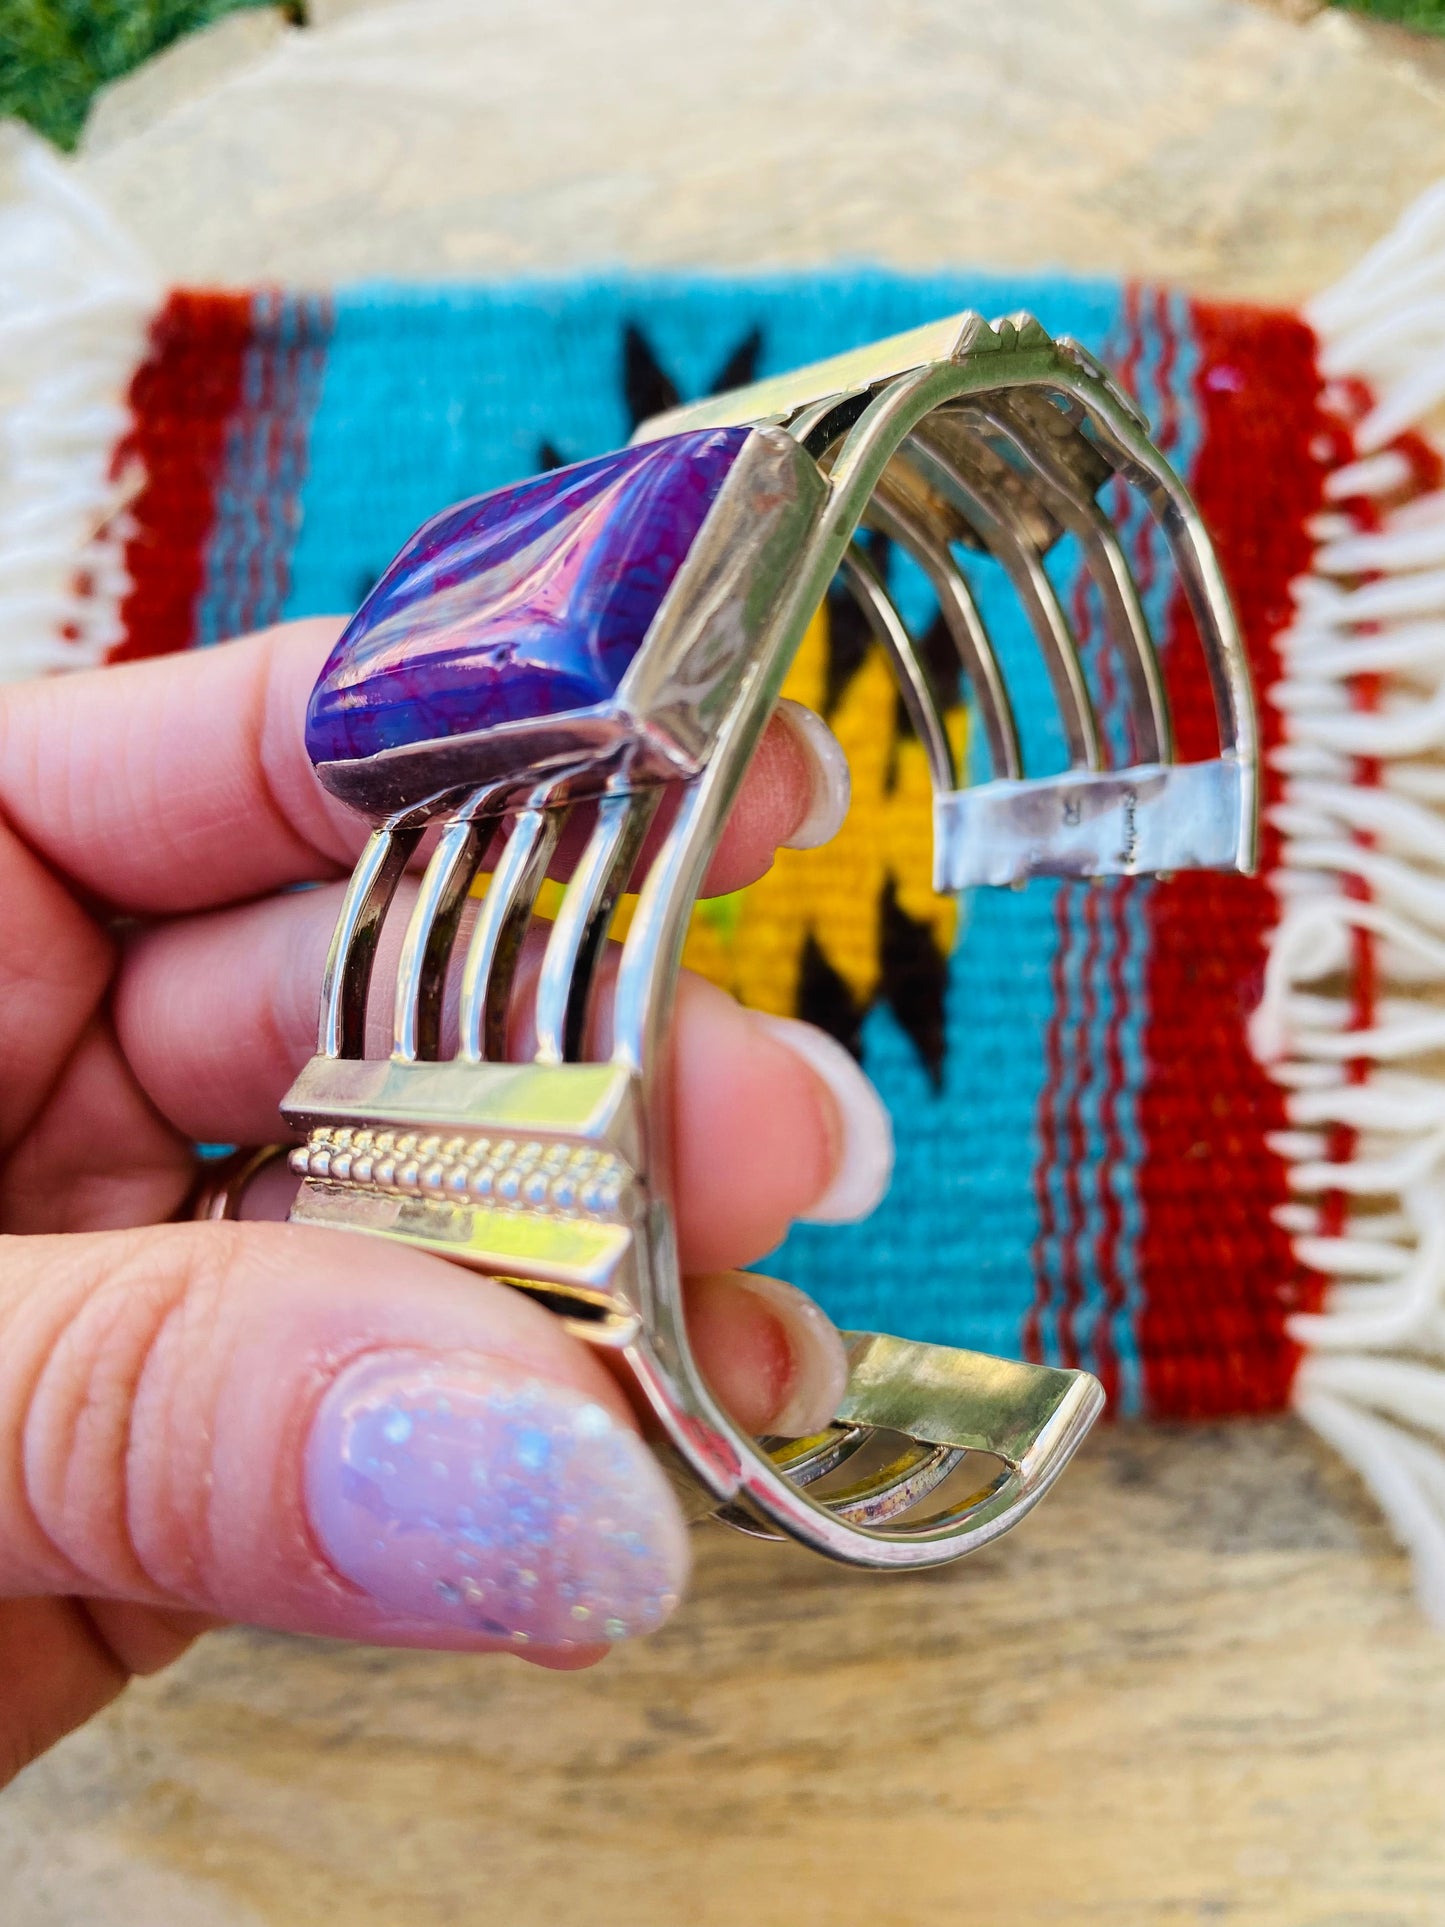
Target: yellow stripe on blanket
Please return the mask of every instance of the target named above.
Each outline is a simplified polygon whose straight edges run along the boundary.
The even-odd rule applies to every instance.
[[[891,878],[900,910],[929,930],[941,956],[950,954],[956,933],[957,899],[935,895],[932,885],[931,788],[925,753],[916,739],[879,726],[879,715],[897,715],[896,680],[880,645],[868,649],[828,717],[851,766],[852,804],[844,825],[829,845],[809,852],[781,849],[769,873],[743,890],[696,905],[684,951],[684,964],[754,1008],[787,1016],[796,1013],[802,959],[809,936],[863,1010],[877,993],[881,972],[880,934],[885,886]],[[783,694],[820,712],[824,707],[828,654],[827,607],[811,623],[784,686]],[[964,767],[968,713],[957,707],[947,717],[958,765]],[[550,921],[561,901],[562,885],[548,879],[538,896],[538,914]],[[631,894],[619,906],[612,935],[620,941],[630,925],[635,899]],[[487,877],[475,884],[473,894],[484,893]]]

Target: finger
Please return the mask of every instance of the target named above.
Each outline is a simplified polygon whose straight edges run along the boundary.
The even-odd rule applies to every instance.
[[[0,1252],[0,1596],[71,1595],[209,1615],[330,1636],[585,1659],[608,1642],[651,1630],[676,1606],[689,1567],[686,1536],[669,1487],[610,1375],[551,1315],[515,1292],[420,1254],[297,1227],[209,1224],[80,1237],[11,1239]]]
[[[700,1367],[716,1396],[744,1430],[754,1435],[807,1436],[828,1426],[837,1411],[848,1376],[847,1355],[839,1333],[819,1306],[796,1287],[770,1276],[734,1271],[686,1279],[683,1286],[687,1334]],[[235,1216],[247,1222],[285,1222],[300,1181],[282,1161],[264,1163],[236,1200]],[[649,1431],[650,1414],[620,1359],[617,1378]]]
[[[58,1740],[98,1712],[124,1689],[129,1674],[94,1628],[83,1606],[74,1599],[37,1597],[0,1599],[0,1788]]]
[[[756,1436],[806,1437],[831,1424],[841,1402],[848,1377],[847,1355],[840,1335],[820,1307],[797,1288],[773,1277],[737,1271],[688,1280],[685,1291],[687,1333],[700,1367],[717,1397],[745,1431]]]
[[[214,1630],[225,1623],[218,1615],[138,1604],[122,1599],[93,1599],[82,1602],[89,1625],[129,1678],[152,1675],[176,1661],[205,1631]]]
[[[339,630],[339,621],[326,617],[290,625],[219,647],[10,686],[0,692],[0,806],[34,850],[86,891],[130,911],[153,912],[231,900],[347,868],[365,836],[365,824],[320,788],[305,754],[302,730],[309,689]]]
[[[0,1789],[37,1757],[116,1698],[131,1677],[160,1670],[180,1655],[199,1633],[220,1622],[206,1616],[110,1600],[100,1601],[33,1597],[0,1601]]]
[[[48,1096],[11,1156],[0,1167],[0,1230],[19,1233],[110,1229],[165,1220],[180,1206],[194,1179],[194,1146],[159,1117],[125,1063],[111,1027],[95,1019],[56,1071]]]
[[[4,822],[0,820],[0,933],[0,1060],[6,1068],[0,1080],[0,1153],[9,1148],[32,1123],[52,1084],[57,1065],[63,1064],[90,1022],[105,993],[113,962],[113,946],[66,890]]]
[[[768,872],[779,846],[803,850],[822,846],[836,835],[846,817],[851,797],[850,771],[844,751],[824,719],[801,704],[786,699],[780,702],[762,735],[705,878],[702,895],[724,895],[747,886]],[[635,880],[643,877],[661,846],[675,809],[668,795],[645,842],[633,874]],[[553,875],[568,875],[583,840],[569,837],[563,841]]]
[[[336,637],[340,619],[316,617],[218,647],[0,689],[0,807],[31,846],[85,892],[132,912],[166,913],[232,902],[350,868],[367,826],[322,790],[306,754],[302,732],[309,691]],[[815,836],[838,816],[839,757],[827,751],[821,724],[803,723],[792,713],[772,722],[715,863],[716,889],[732,889],[766,869],[776,846],[798,833]]]
[[[673,1052],[676,1210],[684,1270],[701,1273],[748,1264],[773,1249],[797,1217],[834,1222],[867,1215],[885,1191],[892,1164],[891,1128],[885,1107],[848,1053],[811,1026],[749,1012],[716,987],[685,973],[678,989]],[[177,1130],[199,1141],[266,1142],[277,1134],[277,1104],[315,1047],[315,997],[335,911],[335,890],[315,890],[161,926],[139,936],[128,948],[114,991],[114,1021],[131,1070],[155,1107]],[[388,1014],[383,1009],[370,1046],[377,1055],[389,1048]],[[394,948],[383,947],[377,981],[388,982]],[[394,946],[403,918],[388,918],[386,946]]]

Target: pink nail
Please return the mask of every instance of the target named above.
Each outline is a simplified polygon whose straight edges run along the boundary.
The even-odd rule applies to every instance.
[[[311,1521],[330,1563],[388,1611],[527,1647],[612,1642],[653,1630],[676,1608],[690,1565],[685,1527],[659,1464],[635,1432],[587,1395],[528,1376],[506,1361],[385,1352],[367,1356],[344,1370],[323,1398],[307,1445],[306,1486]]]

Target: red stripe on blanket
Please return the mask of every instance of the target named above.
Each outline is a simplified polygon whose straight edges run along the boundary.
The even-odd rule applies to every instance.
[[[146,480],[131,512],[135,527],[125,550],[130,587],[121,609],[125,637],[111,653],[111,660],[157,655],[188,647],[193,640],[196,606],[203,585],[205,546],[213,524],[215,492],[223,470],[228,431],[241,402],[243,361],[253,331],[251,296],[182,291],[171,294],[152,327],[149,355],[134,377],[129,398],[134,423],[118,458],[140,460]]]
[[[1252,879],[1191,874],[1155,888],[1148,903],[1152,934],[1145,1035],[1148,1076],[1139,1106],[1148,1154],[1140,1177],[1145,1219],[1140,1256],[1145,1298],[1139,1329],[1146,1413],[1195,1418],[1284,1407],[1299,1354],[1283,1328],[1290,1311],[1317,1303],[1320,1282],[1302,1269],[1272,1214],[1287,1197],[1284,1165],[1266,1146],[1265,1134],[1284,1125],[1281,1095],[1249,1054],[1245,1028],[1260,991],[1267,935],[1277,916],[1268,878],[1278,858],[1278,837],[1265,828],[1262,876]],[[1274,640],[1290,621],[1290,582],[1311,565],[1307,518],[1319,508],[1329,450],[1311,331],[1291,316],[1199,303],[1192,310],[1200,351],[1196,394],[1205,429],[1192,486],[1235,600],[1258,690],[1266,753],[1279,736],[1279,716],[1264,694],[1281,674]],[[1215,754],[1217,735],[1209,686],[1183,599],[1171,619],[1169,677],[1180,755],[1191,759]],[[1198,1210],[1201,1192],[1213,1200],[1207,1215]]]

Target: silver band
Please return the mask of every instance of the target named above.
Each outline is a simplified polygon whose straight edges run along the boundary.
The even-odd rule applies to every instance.
[[[865,1334],[850,1337],[851,1382],[833,1428],[814,1441],[761,1443],[743,1435],[710,1394],[689,1348],[674,1238],[665,1088],[668,1027],[688,918],[725,820],[806,627],[840,571],[890,654],[935,783],[935,880],[939,890],[1056,877],[1253,866],[1258,750],[1248,669],[1216,562],[1192,504],[1129,401],[1086,353],[1021,316],[992,325],[971,314],[647,423],[638,440],[731,424],[752,430],[614,699],[570,721],[514,724],[319,769],[324,782],[379,823],[352,877],[327,968],[318,1049],[282,1107],[304,1142],[292,1160],[304,1179],[293,1218],[409,1242],[542,1294],[583,1338],[621,1350],[689,1474],[731,1524],[791,1535],[839,1560],[879,1567],[937,1564],[997,1536],[1030,1509],[1067,1462],[1103,1404],[1093,1377]],[[1221,736],[1217,758],[1178,765],[1155,640],[1100,489],[1116,475],[1140,495],[1162,530],[1209,663]],[[929,577],[965,673],[993,764],[989,782],[965,786],[918,647],[854,537],[873,526],[903,547]],[[955,547],[985,548],[1004,569],[1046,661],[1069,753],[1066,773],[1029,775],[1005,677]],[[1110,769],[1079,648],[1042,559],[1064,533],[1073,538],[1096,589],[1128,698],[1132,760]],[[531,1063],[505,1062],[515,964],[561,825],[584,815],[593,825],[545,943]],[[443,823],[405,933],[390,1058],[363,1058],[364,1020],[376,938],[424,827]],[[590,1060],[588,1018],[600,956],[666,780],[677,786],[678,808],[648,869],[620,955],[608,1057]],[[441,996],[466,894],[495,844],[490,885],[461,966],[460,1048],[439,1059]]]

